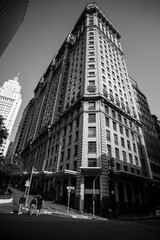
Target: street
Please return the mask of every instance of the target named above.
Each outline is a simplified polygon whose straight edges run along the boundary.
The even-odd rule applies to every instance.
[[[105,239],[110,240],[119,240],[123,238],[127,240],[152,240],[160,240],[160,220],[158,219],[143,220],[133,221],[127,221],[111,220],[105,221],[78,219],[63,217],[52,215],[45,215],[35,216],[11,214],[0,214],[0,234],[4,237],[0,239],[10,240],[9,239],[23,240],[27,239],[30,240],[34,239],[43,240],[56,239],[77,240],[81,239],[82,240],[88,239],[86,240],[101,240]]]

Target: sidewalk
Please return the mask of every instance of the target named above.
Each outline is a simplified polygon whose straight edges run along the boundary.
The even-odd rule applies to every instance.
[[[84,213],[80,213],[80,212],[70,208],[68,212],[67,210],[67,206],[60,204],[54,203],[51,201],[49,201],[45,200],[45,203],[43,207],[42,206],[41,214],[52,214],[62,216],[70,217],[72,218],[87,219],[104,220],[108,220],[105,218],[103,218],[99,216],[96,216],[93,218],[92,214]],[[17,189],[10,187],[12,194],[13,199],[12,203],[4,203],[0,204],[0,213],[17,213],[18,211],[18,204],[19,200],[23,193],[24,192],[20,191]],[[33,196],[31,195],[29,195],[28,200],[28,205],[29,207],[29,204],[33,198]],[[27,213],[29,210],[29,208],[27,207],[25,211]]]

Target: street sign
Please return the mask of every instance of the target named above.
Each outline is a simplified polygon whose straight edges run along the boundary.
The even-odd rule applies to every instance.
[[[74,190],[76,188],[73,186],[67,186],[68,191],[70,188],[70,190]]]
[[[28,187],[30,186],[30,181],[28,179],[25,183],[25,186]]]

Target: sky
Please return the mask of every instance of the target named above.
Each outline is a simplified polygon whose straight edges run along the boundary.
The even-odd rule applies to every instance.
[[[88,2],[93,2],[88,0],[30,0],[24,20],[21,26],[0,59],[0,87],[6,80],[13,79],[20,71],[19,82],[22,88],[22,102],[14,127],[14,132],[16,132],[22,113],[29,101],[34,95],[34,90],[41,77],[52,59],[59,49],[65,38],[72,30],[78,18]],[[160,0],[97,0],[96,3],[118,30],[121,36],[121,43],[129,75],[137,82],[140,89],[146,96],[150,107],[151,113],[156,115],[160,120],[160,109],[159,105],[160,95],[160,47]]]

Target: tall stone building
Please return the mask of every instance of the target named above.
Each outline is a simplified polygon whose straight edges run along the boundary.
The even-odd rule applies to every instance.
[[[0,48],[0,56],[1,56],[14,36],[21,25],[24,19],[28,3],[28,0],[22,0],[24,1],[18,0],[1,0],[0,5]]]
[[[23,135],[19,143],[23,141],[23,147],[21,150],[21,155],[25,162],[25,169],[30,172],[33,166],[40,172],[32,181],[32,190],[41,190],[44,195],[62,203],[67,203],[67,186],[73,186],[75,189],[71,191],[71,206],[82,211],[89,211],[94,209],[97,214],[102,214],[105,210],[110,208],[114,211],[119,208],[120,213],[143,212],[147,211],[150,201],[147,188],[147,182],[153,179],[145,143],[141,121],[138,111],[133,85],[128,75],[124,54],[121,47],[120,40],[121,37],[117,29],[95,3],[87,4],[87,5],[78,19],[72,31],[64,41],[57,54],[53,59],[36,87],[27,118],[28,124],[27,124]]]
[[[17,76],[12,80],[5,81],[2,87],[0,87],[0,114],[4,119],[4,124],[8,131],[8,136],[6,140],[5,140],[3,144],[0,148],[0,155],[3,156],[1,155],[5,156],[7,152],[8,147],[10,142],[10,139],[14,124],[22,101],[21,96],[21,86],[20,86],[18,81],[18,77]]]

